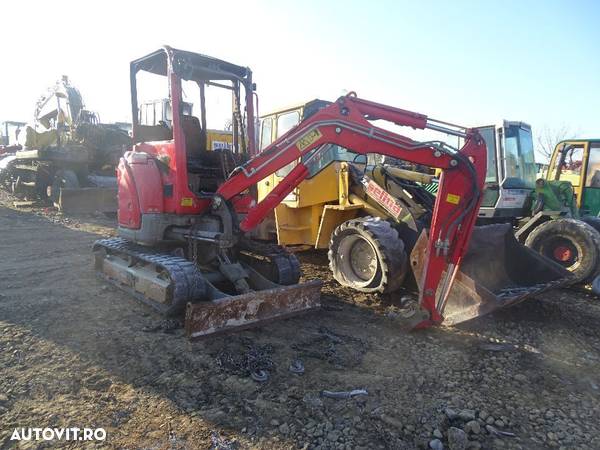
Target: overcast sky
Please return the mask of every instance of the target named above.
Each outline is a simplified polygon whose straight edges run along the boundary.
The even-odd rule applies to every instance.
[[[359,96],[465,125],[483,125],[505,119],[526,121],[535,128],[567,126],[581,136],[600,137],[600,2],[596,1],[398,1],[203,1],[84,2],[57,1],[35,2],[24,0],[2,2],[2,82],[0,86],[0,120],[30,120],[38,97],[64,73],[81,92],[87,107],[98,112],[104,121],[130,121],[128,62],[165,44],[206,54],[253,68],[262,112],[316,97],[332,100],[350,89],[358,92]]]

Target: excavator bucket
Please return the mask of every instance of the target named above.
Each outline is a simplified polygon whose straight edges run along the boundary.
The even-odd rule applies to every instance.
[[[454,325],[518,303],[528,298],[549,290],[572,283],[572,275],[566,269],[519,243],[516,239],[509,223],[474,227],[467,253],[464,257],[451,287],[443,313],[444,325]],[[425,264],[428,244],[428,234],[423,230],[411,254],[411,262],[415,278],[419,282]]]

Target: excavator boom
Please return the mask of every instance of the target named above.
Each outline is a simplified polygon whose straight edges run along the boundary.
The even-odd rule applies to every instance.
[[[217,196],[229,200],[279,169],[300,160],[284,179],[259,203],[250,209],[240,224],[240,230],[249,231],[262,221],[287,195],[318,167],[322,152],[327,144],[335,144],[360,154],[375,153],[431,167],[442,169],[439,191],[433,213],[426,259],[422,273],[420,300],[422,312],[414,326],[422,327],[442,322],[445,302],[457,269],[466,250],[477,216],[484,181],[486,164],[486,148],[483,140],[475,130],[460,132],[466,143],[457,151],[440,142],[419,142],[373,125],[372,120],[384,120],[400,126],[441,129],[442,125],[424,115],[360,99],[351,94],[340,99],[299,124],[268,147],[262,153],[239,168],[217,191]],[[448,128],[448,132],[459,133]]]

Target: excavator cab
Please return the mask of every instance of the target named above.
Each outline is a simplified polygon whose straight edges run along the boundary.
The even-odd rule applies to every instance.
[[[195,198],[190,193],[214,192],[232,170],[254,153],[254,127],[253,120],[254,86],[250,69],[198,54],[169,48],[150,54],[131,63],[131,83],[134,144],[157,141],[173,143],[166,154],[182,177],[187,178],[186,190],[182,182],[180,196],[191,199]]]
[[[276,318],[295,314],[319,306],[320,282],[298,283],[300,270],[297,258],[280,247],[255,242],[239,232],[239,221],[256,202],[253,189],[249,186],[240,189],[226,199],[217,192],[254,153],[254,86],[251,69],[199,54],[165,47],[130,63],[133,148],[122,156],[117,169],[119,237],[97,241],[94,246],[95,266],[99,275],[165,315],[172,316],[186,312],[186,328],[189,337],[196,338],[217,332],[245,327]]]

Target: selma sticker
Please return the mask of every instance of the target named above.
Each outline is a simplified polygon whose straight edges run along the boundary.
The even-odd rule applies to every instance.
[[[318,129],[314,129],[316,130],[309,131],[296,142],[296,145],[300,152],[304,151],[308,147],[322,137],[321,133]]]
[[[193,206],[193,199],[188,197],[183,197],[181,200],[180,205],[183,206],[189,207]]]
[[[446,201],[449,203],[454,204],[459,204],[460,200],[460,196],[458,195],[448,193]]]

